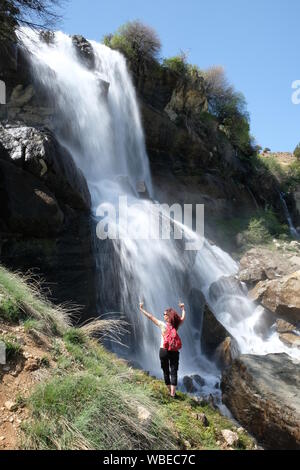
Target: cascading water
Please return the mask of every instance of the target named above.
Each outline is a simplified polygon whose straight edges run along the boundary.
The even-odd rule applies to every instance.
[[[280,192],[279,191],[279,195],[281,203],[282,204],[285,215],[286,218],[288,223],[291,236],[298,240],[300,239],[300,235],[293,223],[292,218],[289,211],[285,200],[285,196],[284,193]]]
[[[54,131],[58,139],[71,153],[77,165],[85,175],[91,194],[94,214],[100,203],[105,203],[108,210],[117,205],[119,196],[125,194],[128,198],[128,225],[136,231],[147,228],[150,223],[147,215],[154,204],[149,200],[140,200],[135,185],[144,180],[151,196],[152,190],[148,159],[146,154],[143,134],[135,92],[122,55],[101,44],[91,41],[95,59],[95,70],[89,70],[79,59],[70,37],[60,32],[56,32],[53,44],[48,44],[39,38],[38,33],[27,31],[19,36],[30,53],[33,72],[36,79],[49,93],[55,102],[56,112]],[[201,290],[205,296],[216,316],[236,339],[242,352],[264,354],[268,352],[286,351],[290,354],[297,354],[282,344],[275,333],[263,336],[256,331],[262,312],[244,296],[231,291],[224,292],[215,302],[210,299],[209,290],[211,284],[224,276],[235,275],[238,267],[228,254],[205,241],[201,250],[196,253],[184,252],[174,240],[154,240],[125,238],[114,242],[114,250],[118,260],[118,280],[123,310],[132,325],[132,334],[135,339],[133,351],[134,357],[144,368],[160,375],[157,353],[161,334],[138,312],[138,300],[143,299],[147,309],[162,319],[162,311],[169,306],[176,307],[179,299],[185,302],[188,316],[189,310],[187,293],[184,287],[186,283]],[[199,373],[206,378],[208,389],[214,385],[219,374],[217,368],[202,355],[199,334],[191,319],[187,319],[180,334],[184,345],[181,355],[181,375]],[[122,233],[124,228],[119,220],[115,227]],[[184,228],[185,237],[192,236],[188,228]],[[101,276],[104,284],[106,273],[102,272]],[[107,94],[107,82],[110,88]]]

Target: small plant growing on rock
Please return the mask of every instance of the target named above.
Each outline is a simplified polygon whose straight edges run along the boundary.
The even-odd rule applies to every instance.
[[[71,328],[65,333],[64,338],[64,340],[69,342],[73,344],[84,344],[86,340],[86,336],[82,330],[75,328]]]

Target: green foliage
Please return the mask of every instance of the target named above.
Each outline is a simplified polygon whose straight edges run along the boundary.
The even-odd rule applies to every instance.
[[[2,294],[0,290],[0,318],[8,322],[13,323],[17,323],[22,316],[22,313],[17,303],[13,298],[8,296],[3,292]]]
[[[249,115],[246,109],[246,102],[243,95],[235,90],[233,86],[229,84],[222,67],[214,66],[203,72],[209,107],[209,111],[218,119],[220,125],[220,129],[224,132],[233,145],[247,155],[253,153],[252,140],[250,134]]]
[[[201,405],[192,400],[185,394],[178,392],[179,400],[171,400],[162,381],[153,379],[141,371],[130,368],[125,361],[118,359],[97,343],[87,339],[84,344],[76,343],[66,340],[68,354],[57,347],[57,372],[45,383],[40,384],[27,401],[32,418],[23,425],[24,436],[22,446],[26,449],[143,449],[147,450],[185,448],[185,440],[189,440],[193,449],[211,449],[218,448],[216,442],[219,438],[221,429],[234,429],[233,423],[207,404]],[[240,438],[242,448],[253,448],[253,440],[244,432]],[[198,412],[205,412],[209,421],[209,426],[205,427],[196,418]],[[139,409],[149,413],[145,421],[139,418]]]
[[[168,428],[143,389],[128,379],[134,374],[120,362],[119,368],[112,356],[96,347],[85,349],[76,344],[76,363],[80,359],[79,365],[85,368],[78,373],[76,368],[53,378],[45,384],[39,386],[29,400],[29,404],[33,419],[24,426],[26,438],[23,443],[24,448],[51,449],[170,449],[175,448],[176,438]],[[150,411],[149,419],[145,422],[140,421],[138,417],[138,410],[139,406]]]
[[[73,344],[84,344],[86,340],[86,336],[85,336],[84,332],[77,328],[70,328],[64,335],[64,340]]]
[[[104,44],[114,49],[121,51],[136,67],[140,67],[148,61],[152,61],[157,59],[161,46],[159,38],[155,30],[139,21],[131,21],[120,27],[115,34],[109,34],[103,37]]]
[[[25,318],[34,319],[40,322],[43,327],[44,331],[50,334],[62,334],[68,329],[72,312],[60,306],[54,306],[41,294],[40,285],[35,281],[27,277],[20,274],[12,273],[0,265],[0,287],[4,297],[11,300],[9,307],[6,311],[12,312],[14,318],[17,314],[17,305],[19,309],[19,318],[21,315],[20,311]]]
[[[43,323],[35,319],[29,318],[23,322],[24,331],[27,333],[30,333],[35,330],[35,331],[39,331],[43,329]]]
[[[295,157],[300,160],[300,142],[296,147],[294,151],[294,153],[293,151]]]
[[[289,191],[291,192],[295,190],[299,185],[300,187],[300,160],[298,161],[299,160],[295,161],[290,164],[286,174],[285,188],[287,192]]]
[[[254,245],[261,244],[268,242],[270,239],[270,234],[266,228],[264,222],[261,218],[254,218],[250,220],[248,228],[244,233],[247,242]]]
[[[241,240],[239,247],[239,251],[243,251],[253,245],[260,245],[269,244],[274,236],[275,237],[284,240],[289,240],[289,230],[287,225],[280,222],[275,212],[270,207],[265,210],[261,209],[251,213],[242,216],[216,222],[218,229],[222,235],[222,242],[225,246],[225,248],[231,250],[236,249],[236,238],[237,234],[240,234]]]
[[[179,54],[179,55],[164,59],[162,65],[167,68],[171,70],[181,76],[185,76],[188,71],[188,65],[186,61],[186,56],[183,54]]]
[[[264,168],[268,170],[280,183],[284,181],[286,176],[286,175],[280,164],[274,155],[275,154],[269,153],[267,157],[259,156],[259,159]]]

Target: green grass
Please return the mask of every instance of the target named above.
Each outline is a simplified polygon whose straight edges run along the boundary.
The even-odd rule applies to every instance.
[[[22,315],[22,313],[17,303],[14,299],[9,296],[1,289],[0,292],[0,318],[10,323],[17,323]]]
[[[179,400],[175,401],[168,396],[167,389],[162,381],[150,377],[144,372],[131,368],[127,363],[106,350],[102,345],[90,336],[106,328],[112,333],[117,324],[101,326],[99,320],[78,329],[69,326],[68,321],[64,320],[63,311],[57,309],[48,302],[20,276],[9,272],[0,267],[0,287],[19,307],[32,314],[23,322],[25,333],[29,334],[37,329],[54,324],[57,331],[50,339],[52,347],[48,354],[41,358],[41,365],[48,368],[48,379],[35,386],[26,400],[21,396],[17,398],[21,405],[28,407],[28,418],[22,425],[21,449],[108,449],[112,450],[139,449],[151,450],[160,449],[215,449],[222,429],[234,429],[233,423],[207,404],[199,404],[183,393],[178,392]],[[15,358],[22,352],[21,346],[12,334],[0,337],[5,342],[9,359]],[[253,448],[253,442],[246,434],[241,436],[237,448]],[[197,413],[205,412],[210,424],[205,428],[197,418]],[[57,365],[51,368],[52,360]]]
[[[240,234],[242,238],[242,242],[238,248],[237,252],[242,253],[253,246],[262,245],[269,246],[274,237],[282,240],[289,241],[291,238],[287,224],[280,222],[275,212],[271,209],[261,210],[246,214],[241,217],[236,217],[224,220],[219,220],[215,222],[216,228],[216,233],[220,233],[222,237],[218,241],[224,248],[231,252],[236,249],[236,238],[237,234]]]
[[[3,311],[0,301],[0,315],[4,320],[6,315],[10,315],[16,321],[22,318],[33,319],[39,321],[43,324],[43,329],[49,334],[64,334],[67,330],[69,326],[71,313],[69,309],[64,308],[61,306],[53,306],[41,293],[41,289],[40,285],[28,276],[10,272],[0,264],[0,278],[1,298],[8,299],[14,299],[7,304],[7,300]]]
[[[125,361],[119,359],[94,341],[88,339],[83,343],[73,342],[74,336],[64,335],[64,346],[68,353],[62,352],[57,354],[57,369],[49,381],[38,386],[27,402],[32,416],[23,427],[24,435],[22,447],[28,449],[180,449],[186,448],[199,449],[218,449],[217,441],[221,436],[221,429],[234,429],[233,423],[207,404],[200,405],[183,393],[178,392],[179,400],[175,401],[168,396],[166,388],[161,380],[157,380],[140,371],[130,368]],[[237,448],[253,448],[253,440],[243,432],[240,438]],[[210,425],[205,428],[197,418],[197,413],[205,412]],[[139,421],[138,412],[140,408],[148,411],[151,416],[144,422]]]
[[[64,335],[64,339],[69,342],[75,344],[84,344],[86,340],[86,336],[83,331],[77,328],[70,328]]]

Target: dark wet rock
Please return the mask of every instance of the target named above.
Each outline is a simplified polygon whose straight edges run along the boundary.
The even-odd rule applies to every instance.
[[[239,356],[240,352],[238,345],[235,339],[231,337],[227,336],[217,348],[215,354],[215,358],[217,363],[220,367],[222,369],[231,365],[234,359]]]
[[[0,190],[1,196],[0,219],[0,262],[10,268],[25,271],[29,269],[43,278],[51,299],[55,302],[73,302],[82,307],[82,316],[95,314],[96,293],[95,288],[95,264],[93,252],[94,246],[92,235],[92,222],[90,212],[90,196],[84,176],[76,167],[69,153],[60,145],[49,131],[17,124],[8,126],[0,126]]]
[[[196,387],[194,386],[193,379],[189,376],[184,376],[183,379],[183,384],[185,388],[188,393],[193,393],[197,391]]]
[[[200,420],[200,422],[204,427],[208,427],[209,426],[209,422],[205,414],[203,413],[197,413],[196,417],[199,422]]]
[[[93,69],[95,66],[95,58],[94,54],[93,49],[89,41],[82,36],[80,35],[75,35],[73,36],[72,37],[72,42],[77,52],[78,56],[81,60],[89,69]]]
[[[196,374],[192,375],[191,377],[194,381],[197,384],[201,387],[203,387],[204,386],[206,382],[205,381],[200,375]]]
[[[235,418],[252,434],[257,438],[260,444],[269,449],[300,449],[300,399],[299,395],[300,379],[300,366],[299,361],[291,359],[287,354],[269,354],[265,356],[249,355],[243,355],[234,361],[231,367],[227,368],[223,373],[221,385],[223,402],[230,410]]]
[[[211,284],[209,291],[209,297],[212,302],[217,302],[223,295],[227,295],[229,294],[239,296],[243,296],[247,293],[247,289],[242,285],[240,281],[233,276],[223,276]]]
[[[76,209],[89,210],[91,205],[91,200],[86,181],[81,171],[76,166],[69,152],[61,145],[58,142],[50,131],[16,124],[14,125],[0,126],[0,139],[2,150],[0,148],[0,154],[8,160],[9,159],[20,168],[40,179],[56,196],[61,201]]]
[[[215,360],[220,368],[226,367],[231,364],[232,360],[238,356],[240,351],[237,342],[217,319],[207,305],[204,307],[201,341],[201,347],[203,352],[211,359]]]

